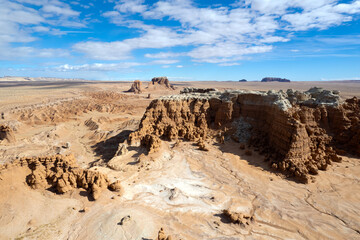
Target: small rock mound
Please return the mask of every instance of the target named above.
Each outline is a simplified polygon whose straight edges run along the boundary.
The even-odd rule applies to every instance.
[[[153,79],[152,77],[151,84],[150,82],[149,87],[154,86],[162,86],[168,89],[172,90],[176,89],[170,84],[170,82],[167,77],[154,77]]]
[[[250,225],[250,223],[254,222],[254,217],[246,214],[234,212],[231,211],[227,209],[222,211],[225,216],[226,217],[230,219],[231,223],[242,225],[247,226],[245,225]]]
[[[0,142],[1,142],[5,140],[10,143],[14,142],[16,141],[14,133],[12,129],[8,126],[4,125],[0,125]]]
[[[123,187],[122,189],[121,182],[118,180],[114,182],[109,185],[109,190],[120,193],[124,192],[123,191]]]
[[[163,228],[161,228],[158,233],[158,235],[157,240],[171,240],[172,238],[169,234],[168,237],[165,233]]]
[[[12,166],[25,167],[30,169],[31,173],[26,178],[26,182],[32,189],[47,189],[51,188],[59,194],[65,193],[75,188],[82,188],[88,191],[94,200],[98,199],[102,191],[107,188],[114,191],[118,191],[121,187],[120,183],[116,182],[111,184],[107,176],[99,172],[80,168],[77,166],[76,161],[73,155],[53,155],[55,156],[37,157],[27,157],[19,159],[10,164]],[[2,170],[9,167],[8,165],[2,167]]]
[[[209,151],[209,149],[207,145],[206,144],[203,139],[200,139],[197,144],[197,145],[199,148],[199,150],[205,151]]]
[[[137,94],[141,93],[142,92],[141,85],[141,81],[139,80],[135,80],[131,87],[128,91],[129,92],[133,92]]]

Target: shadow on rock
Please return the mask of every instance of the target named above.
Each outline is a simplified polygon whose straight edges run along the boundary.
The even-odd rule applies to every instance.
[[[96,156],[100,156],[99,157],[106,162],[107,162],[113,158],[116,153],[118,149],[119,143],[123,143],[128,137],[132,131],[130,130],[124,130],[115,136],[100,142],[92,146],[96,154]]]

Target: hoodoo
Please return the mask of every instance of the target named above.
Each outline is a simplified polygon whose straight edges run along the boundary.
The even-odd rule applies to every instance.
[[[128,92],[132,92],[137,93],[137,94],[142,92],[141,83],[141,81],[139,80],[135,80],[131,87],[128,91]]]

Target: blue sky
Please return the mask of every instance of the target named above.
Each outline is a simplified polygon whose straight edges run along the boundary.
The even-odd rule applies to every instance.
[[[347,1],[325,0],[241,0],[237,1],[175,0],[150,1],[138,0],[129,1],[119,0],[68,1],[50,0],[0,0],[0,75],[43,77],[82,78],[96,80],[148,80],[155,76],[167,76],[172,80],[232,80],[236,81],[240,79],[257,80],[267,76],[288,78],[295,81],[355,79],[360,79],[360,0]]]

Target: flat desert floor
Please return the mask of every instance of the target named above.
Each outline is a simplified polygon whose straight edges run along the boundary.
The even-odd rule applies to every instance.
[[[112,180],[120,180],[123,188],[122,195],[107,190],[95,201],[91,200],[85,191],[78,188],[61,195],[48,190],[33,190],[25,182],[27,173],[14,169],[0,172],[0,239],[156,239],[160,228],[175,239],[360,239],[360,160],[350,155],[344,155],[342,163],[335,163],[326,171],[320,171],[312,183],[300,184],[272,172],[267,162],[254,151],[250,157],[231,140],[222,145],[216,143],[210,144],[208,152],[200,151],[193,143],[185,141],[178,143],[164,141],[160,152],[147,155],[138,148],[130,149],[120,160],[114,161],[113,157],[120,143],[124,141],[132,131],[136,130],[147,107],[152,100],[161,96],[177,94],[185,87],[258,90],[283,89],[307,90],[314,86],[332,90],[339,90],[342,98],[360,97],[360,82],[293,82],[289,83],[231,82],[171,82],[177,88],[173,90],[158,89],[146,90],[147,82],[143,82],[143,94],[126,93],[132,82],[21,82],[0,82],[0,124],[6,124],[13,129],[16,142],[0,142],[0,165],[9,163],[20,157],[45,156],[60,154],[73,154],[81,167],[102,172]],[[256,219],[245,224],[232,224],[221,212],[230,207],[252,216]],[[121,224],[121,219],[130,215],[127,222]]]

